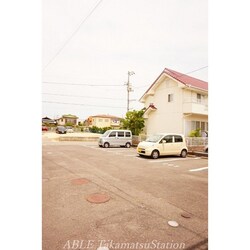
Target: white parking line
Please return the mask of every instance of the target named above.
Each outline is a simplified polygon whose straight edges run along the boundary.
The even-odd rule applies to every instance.
[[[177,165],[174,165],[173,167],[177,167],[176,168],[181,166]]]
[[[178,161],[180,161],[193,160],[202,159],[199,157],[195,157],[197,158],[181,158],[173,159],[159,160],[154,160],[148,161],[151,163],[161,163],[165,162]]]
[[[165,162],[165,163],[162,164],[164,165],[171,166],[171,167],[175,165],[170,163]]]
[[[202,168],[194,169],[188,170],[192,172],[198,171],[207,170],[208,168],[209,167],[204,167]]]

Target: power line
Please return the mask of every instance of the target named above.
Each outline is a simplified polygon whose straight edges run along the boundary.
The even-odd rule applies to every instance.
[[[50,63],[56,58],[69,42],[80,29],[81,27],[86,21],[93,13],[100,4],[102,1],[103,0],[99,0],[99,1],[94,7],[91,11],[81,22],[77,27],[73,33],[71,35],[64,43],[63,45],[51,59],[45,66],[43,69],[43,71],[47,68]]]
[[[41,101],[44,103],[51,103],[58,104],[71,105],[86,106],[94,107],[98,107],[113,108],[127,108],[125,107],[112,106],[96,105],[87,104],[75,103],[71,103],[57,102],[45,101]]]
[[[84,86],[99,87],[104,87],[108,86],[117,87],[123,87],[123,85],[106,84],[100,85],[102,84],[80,84],[76,83],[62,82],[57,82],[43,81],[43,83],[50,84],[56,84],[67,85],[71,85]]]
[[[179,75],[181,76],[190,74],[203,69],[205,69],[209,66],[206,66],[202,67],[198,69],[196,69],[187,73]]]
[[[44,95],[48,95],[59,96],[74,97],[80,97],[92,99],[103,99],[118,100],[124,100],[126,99],[117,98],[101,97],[90,97],[88,96],[74,95],[58,94],[48,93],[41,93]]]

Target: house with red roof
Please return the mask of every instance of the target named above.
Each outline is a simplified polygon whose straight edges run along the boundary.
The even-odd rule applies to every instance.
[[[145,131],[147,135],[163,132],[171,132],[184,134],[186,136],[193,130],[200,128],[201,130],[208,131],[208,83],[198,79],[176,71],[166,68],[162,72],[146,91],[140,99],[140,102],[144,104],[145,112],[144,111],[145,125]]]

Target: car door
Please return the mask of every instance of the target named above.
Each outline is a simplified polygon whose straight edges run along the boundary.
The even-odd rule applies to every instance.
[[[112,146],[117,146],[117,138],[116,140],[117,136],[117,132],[116,131],[112,131],[109,135],[107,142],[108,141],[111,147]]]
[[[124,135],[124,131],[117,131],[117,143],[120,147],[121,146],[125,145],[126,141]]]
[[[173,135],[167,135],[161,140],[162,144],[161,142],[162,146],[162,153],[160,152],[161,155],[172,155],[174,151],[173,139]]]
[[[172,153],[176,154],[180,154],[183,147],[183,137],[179,135],[174,135],[174,139],[173,148],[174,152]]]

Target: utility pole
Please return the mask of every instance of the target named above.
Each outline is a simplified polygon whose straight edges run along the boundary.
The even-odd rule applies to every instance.
[[[128,71],[128,80],[126,84],[124,85],[127,85],[127,113],[129,110],[129,105],[130,101],[129,97],[129,93],[133,91],[132,88],[132,86],[131,86],[129,81],[130,77],[130,76],[136,74],[132,71]]]

